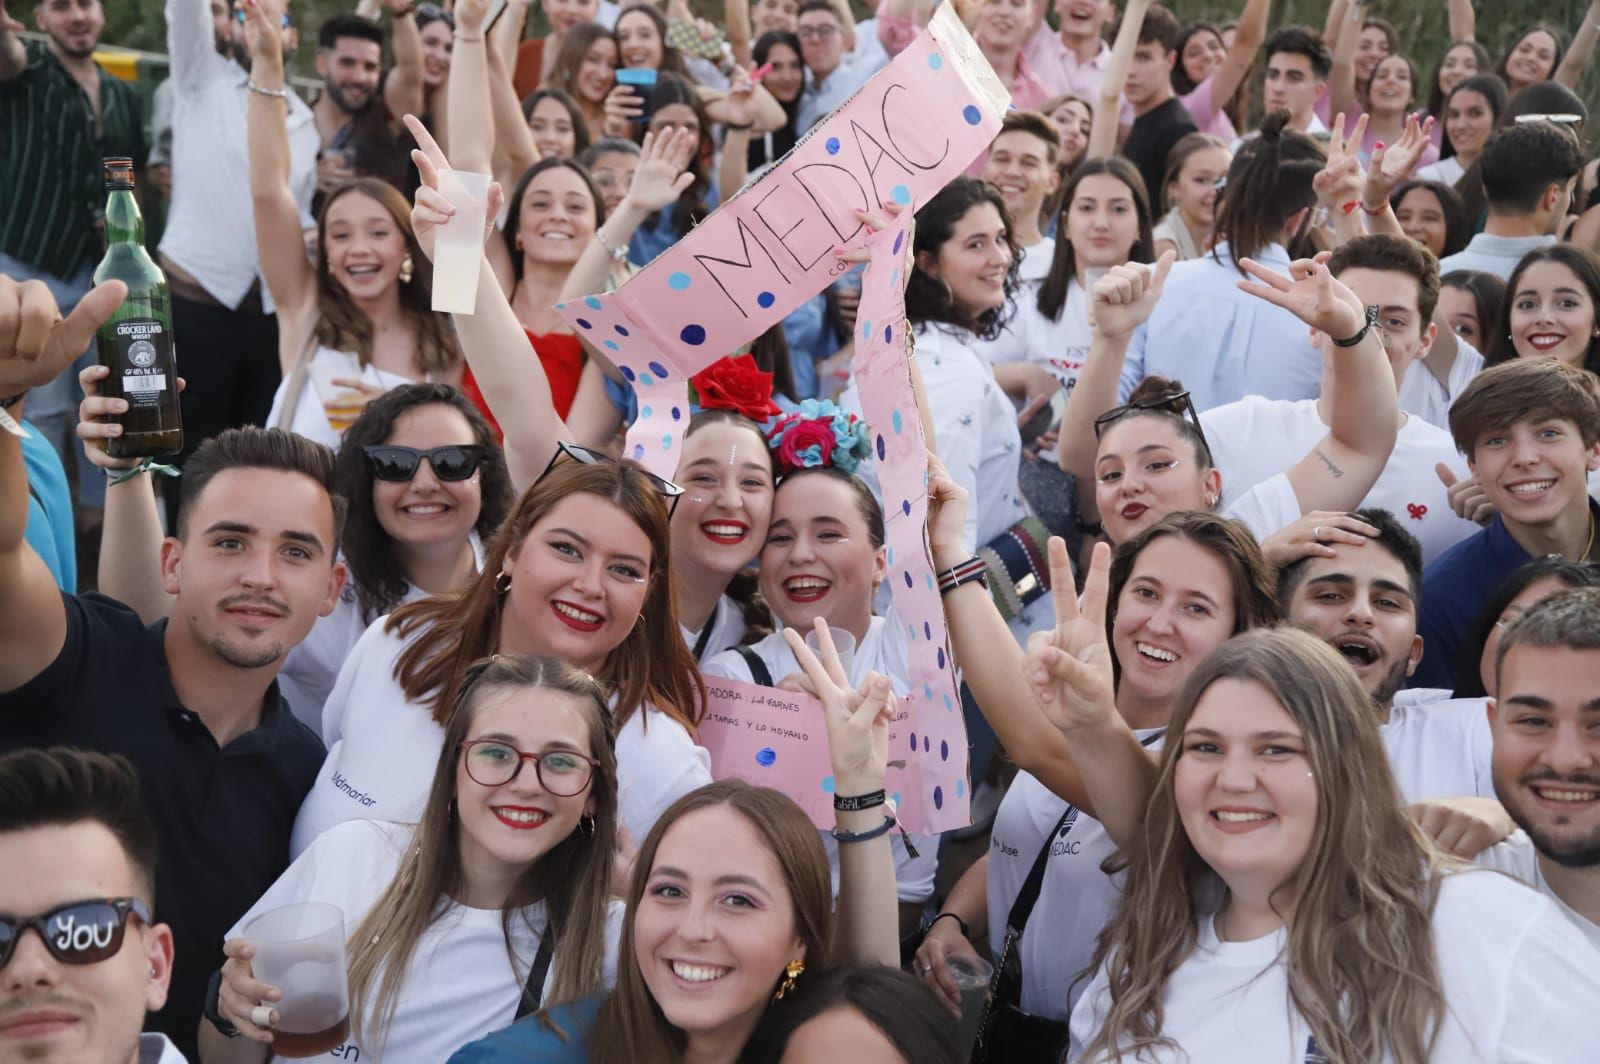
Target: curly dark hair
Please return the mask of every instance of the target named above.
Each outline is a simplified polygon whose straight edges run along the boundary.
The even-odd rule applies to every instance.
[[[955,178],[917,211],[913,251],[919,258],[925,252],[934,259],[951,238],[957,224],[971,209],[986,203],[994,205],[1002,220],[1006,243],[1012,255],[1004,287],[1005,298],[1001,305],[982,312],[973,320],[963,315],[954,304],[948,285],[925,272],[920,265],[913,270],[906,287],[905,302],[906,314],[912,324],[945,323],[971,331],[980,339],[991,340],[998,336],[1014,310],[1013,298],[1019,283],[1020,250],[1016,242],[1011,217],[997,189],[981,180],[965,176]]]
[[[504,456],[481,412],[455,388],[441,383],[421,382],[398,387],[373,400],[347,431],[335,461],[334,478],[335,490],[349,501],[349,511],[340,544],[351,575],[351,587],[365,624],[396,607],[411,587],[397,559],[393,540],[383,529],[372,501],[374,478],[364,452],[365,446],[388,441],[402,412],[432,403],[447,406],[461,413],[471,427],[475,443],[485,450],[480,470],[481,509],[473,530],[487,543],[507,513],[514,496]]]

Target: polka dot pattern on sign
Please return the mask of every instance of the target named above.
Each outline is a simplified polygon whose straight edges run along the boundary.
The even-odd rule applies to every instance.
[[[675,291],[686,291],[691,285],[691,279],[688,274],[678,271],[671,274],[668,279],[668,287]]]

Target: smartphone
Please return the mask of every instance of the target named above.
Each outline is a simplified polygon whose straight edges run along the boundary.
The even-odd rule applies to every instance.
[[[628,86],[641,100],[642,112],[632,120],[639,124],[648,124],[652,117],[655,104],[654,98],[657,81],[657,71],[649,68],[624,68],[616,70],[615,75],[617,83]]]

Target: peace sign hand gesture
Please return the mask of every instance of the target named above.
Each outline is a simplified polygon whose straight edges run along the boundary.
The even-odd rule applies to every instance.
[[[1353,337],[1365,324],[1365,308],[1360,299],[1347,287],[1332,276],[1326,265],[1330,252],[1321,252],[1311,259],[1296,260],[1289,265],[1290,275],[1286,277],[1251,259],[1240,259],[1240,265],[1258,281],[1238,281],[1239,289],[1288,310],[1308,325],[1335,339]]]
[[[892,703],[889,680],[876,672],[867,674],[857,688],[852,688],[832,640],[826,620],[817,617],[814,630],[822,657],[821,663],[796,630],[785,627],[783,635],[824,709],[836,794],[859,795],[883,789],[887,770]]]
[[[1107,642],[1105,623],[1109,581],[1110,547],[1102,542],[1095,546],[1080,609],[1067,548],[1061,537],[1051,537],[1048,547],[1056,625],[1052,631],[1036,633],[1030,638],[1025,674],[1045,717],[1064,732],[1099,726],[1113,718],[1116,713],[1111,649]]]
[[[411,214],[414,234],[424,254],[433,260],[436,230],[456,214],[456,209],[439,190],[439,170],[451,168],[449,162],[442,150],[417,116],[406,114],[403,121],[420,147],[411,151],[411,157],[419,172],[420,182]],[[485,242],[494,230],[505,193],[498,182],[492,182],[488,188],[486,203]]]
[[[1327,163],[1313,178],[1313,187],[1322,205],[1331,210],[1337,208],[1348,214],[1354,210],[1367,178],[1358,155],[1358,149],[1364,135],[1368,121],[1366,113],[1359,116],[1349,136],[1344,136],[1345,116],[1341,113],[1335,117],[1330,135]]]
[[[1420,121],[1416,113],[1407,117],[1402,137],[1394,144],[1386,147],[1380,143],[1373,149],[1363,194],[1363,204],[1370,213],[1381,212],[1395,187],[1410,176],[1430,145],[1434,119],[1431,115]]]

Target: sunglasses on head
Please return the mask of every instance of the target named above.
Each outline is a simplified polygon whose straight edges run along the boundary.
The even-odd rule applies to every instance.
[[[1528,124],[1542,122],[1548,122],[1560,125],[1578,126],[1583,122],[1583,116],[1575,113],[1535,113],[1516,116],[1514,120],[1515,124]]]
[[[398,445],[366,445],[364,452],[373,474],[378,480],[390,482],[408,482],[414,477],[423,458],[427,459],[435,477],[442,481],[465,481],[477,472],[484,458],[484,449],[478,445],[450,445],[424,450]]]
[[[559,441],[557,451],[540,475],[540,481],[554,468],[563,455],[583,464],[620,464],[618,459],[608,454],[566,441]],[[675,507],[677,500],[686,490],[681,486],[654,474],[635,464],[633,468],[647,479],[661,496],[668,500],[669,514]]]
[[[1192,424],[1201,442],[1208,463],[1213,462],[1210,448],[1189,392],[1186,390],[1175,394],[1153,399],[1134,402],[1115,407],[1095,419],[1093,423],[1093,429],[1096,440],[1100,439],[1106,428],[1121,419],[1135,413],[1152,411],[1165,412],[1184,417]]]
[[[443,20],[452,30],[456,24],[452,13],[432,3],[419,3],[414,9],[417,20],[423,22],[438,20]]]
[[[50,954],[59,962],[71,965],[88,965],[108,959],[121,950],[129,914],[135,915],[147,925],[152,923],[151,911],[143,902],[131,898],[80,901],[64,905],[43,915],[26,918],[0,915],[0,970],[8,963],[25,931],[31,927],[37,932]]]

